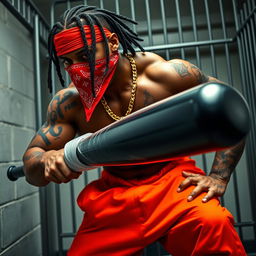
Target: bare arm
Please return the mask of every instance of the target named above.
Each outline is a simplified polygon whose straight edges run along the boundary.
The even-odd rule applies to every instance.
[[[79,174],[70,171],[65,164],[63,158],[63,148],[66,142],[74,138],[76,132],[76,128],[72,122],[72,118],[74,111],[78,106],[77,97],[75,97],[77,92],[73,89],[64,89],[57,93],[49,104],[47,114],[47,119],[44,125],[39,130],[30,143],[23,157],[25,175],[28,182],[37,186],[45,186],[51,181],[58,183],[67,182],[73,178],[77,178]]]
[[[208,191],[203,200],[203,202],[209,201],[212,197],[217,196],[222,196],[225,192],[228,183],[232,173],[240,159],[244,149],[245,143],[245,139],[236,145],[225,150],[219,151],[216,152],[212,168],[209,176],[203,176],[192,174],[188,172],[184,172],[183,174],[186,179],[180,184],[178,191],[182,191],[187,187],[191,185],[196,185],[196,187],[188,197],[189,202],[204,191]],[[173,90],[177,93],[185,90],[197,85],[208,82],[214,82],[225,83],[213,77],[205,75],[199,68],[192,64],[186,61],[180,60],[173,60],[169,62],[173,70],[176,72],[173,73],[174,81],[174,88]]]

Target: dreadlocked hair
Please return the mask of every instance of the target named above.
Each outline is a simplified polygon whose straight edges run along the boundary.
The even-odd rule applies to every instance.
[[[60,22],[57,22],[52,28],[49,34],[48,41],[49,64],[48,75],[48,87],[51,93],[52,91],[52,74],[51,70],[53,62],[60,82],[63,87],[65,86],[65,82],[62,76],[59,61],[54,44],[54,36],[64,29],[68,29],[77,26],[80,31],[84,45],[84,51],[88,59],[89,64],[93,96],[95,97],[94,78],[95,63],[96,43],[96,39],[94,25],[98,26],[103,38],[104,49],[105,49],[106,62],[105,75],[109,69],[109,55],[108,40],[104,32],[104,27],[108,29],[113,33],[116,33],[123,49],[123,54],[127,54],[130,52],[134,57],[135,53],[135,50],[133,46],[137,47],[144,52],[143,48],[138,41],[143,41],[143,39],[139,38],[137,34],[128,27],[124,22],[135,24],[137,24],[137,22],[127,17],[115,13],[108,10],[98,8],[94,6],[89,6],[79,5],[65,11]],[[83,25],[89,25],[91,31],[92,43],[89,49],[89,47],[84,30]]]

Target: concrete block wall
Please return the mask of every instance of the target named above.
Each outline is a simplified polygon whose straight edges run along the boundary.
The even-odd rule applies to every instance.
[[[6,171],[9,165],[22,165],[21,161],[23,153],[32,137],[35,133],[35,109],[34,86],[33,47],[31,35],[7,9],[1,2],[0,5],[0,255],[3,256],[31,256],[42,255],[40,216],[39,197],[39,192],[37,188],[26,183],[24,178],[14,182],[9,181],[6,176]]]

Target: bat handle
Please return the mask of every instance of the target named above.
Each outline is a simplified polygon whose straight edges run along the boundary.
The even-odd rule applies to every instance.
[[[19,167],[14,166],[10,166],[7,171],[7,176],[10,181],[16,181],[18,178],[23,177],[25,176],[23,168],[23,166],[17,166]]]

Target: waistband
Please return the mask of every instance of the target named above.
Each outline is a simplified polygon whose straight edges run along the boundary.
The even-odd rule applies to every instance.
[[[192,168],[197,172],[202,174],[203,171],[195,166],[195,160],[192,159],[188,157],[184,157],[173,161],[166,162],[166,163],[163,168],[154,174],[150,176],[139,178],[128,179],[124,179],[112,174],[106,170],[103,170],[101,178],[103,182],[107,185],[112,187],[115,186],[135,186],[153,183],[154,182],[158,180],[162,177],[166,175],[165,174],[179,166],[183,166],[181,167],[185,169],[188,168],[188,169]]]

